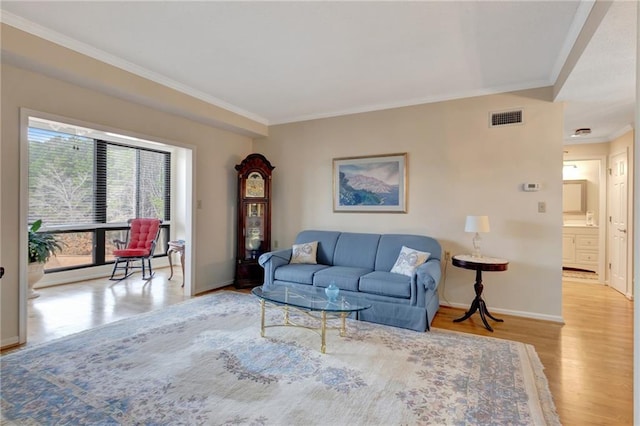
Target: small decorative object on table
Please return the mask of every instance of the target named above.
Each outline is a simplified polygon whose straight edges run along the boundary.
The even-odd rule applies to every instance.
[[[337,299],[340,289],[336,286],[334,282],[331,282],[329,286],[325,288],[325,293],[327,297],[330,302],[335,302]]]
[[[586,214],[586,225],[589,226],[593,226],[595,225],[594,216],[594,212],[592,211],[587,211]]]

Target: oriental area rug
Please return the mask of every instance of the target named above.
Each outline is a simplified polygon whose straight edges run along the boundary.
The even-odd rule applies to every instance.
[[[36,346],[1,356],[1,420],[6,425],[45,425],[56,424],[93,425],[415,425],[552,425],[560,424],[540,361],[532,346],[515,342],[440,330],[423,333],[347,319],[347,336],[341,338],[335,329],[328,332],[326,355],[320,352],[320,336],[310,330],[288,327],[266,328],[266,338],[260,337],[260,304],[253,295],[230,292],[219,292]],[[281,321],[282,313],[276,309],[267,310],[267,322]]]

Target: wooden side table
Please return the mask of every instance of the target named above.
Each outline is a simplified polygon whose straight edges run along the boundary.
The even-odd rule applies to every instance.
[[[181,287],[184,287],[184,276],[185,254],[185,241],[181,240],[171,241],[168,244],[169,247],[167,251],[167,254],[171,271],[170,277],[168,278],[170,281],[173,276],[173,272],[172,255],[174,253],[178,253],[180,257],[183,278]]]
[[[482,281],[482,271],[505,271],[508,267],[508,261],[504,259],[485,257],[474,257],[470,255],[455,255],[452,259],[453,266],[476,271],[476,281],[474,285],[474,289],[476,295],[469,309],[463,316],[452,321],[459,322],[466,320],[477,311],[478,311],[485,326],[489,331],[494,331],[487,321],[486,316],[497,322],[503,322],[504,320],[496,318],[490,314],[482,297],[483,286]]]

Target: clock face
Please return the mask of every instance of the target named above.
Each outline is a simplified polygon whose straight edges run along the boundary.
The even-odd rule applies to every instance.
[[[264,180],[260,174],[256,172],[252,172],[248,177],[246,181],[245,190],[245,197],[256,198],[263,198],[265,195],[265,184]]]

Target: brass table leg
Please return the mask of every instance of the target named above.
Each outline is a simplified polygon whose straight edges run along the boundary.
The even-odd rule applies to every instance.
[[[326,348],[326,311],[322,311],[321,318],[321,353],[325,354]]]
[[[346,333],[346,321],[347,313],[343,312],[342,314],[341,312],[341,322],[340,335],[341,337],[345,337]]]
[[[261,306],[261,337],[265,337],[265,300],[263,299],[262,298],[260,302]]]

